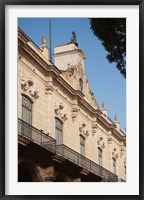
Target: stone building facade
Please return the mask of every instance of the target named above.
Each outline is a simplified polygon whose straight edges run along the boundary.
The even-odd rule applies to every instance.
[[[117,116],[115,116],[115,123],[108,117],[106,107],[104,103],[100,109],[87,81],[84,68],[84,62],[85,56],[82,50],[78,48],[77,43],[69,42],[71,43],[61,46],[55,47],[54,51],[55,65],[48,59],[48,53],[49,49],[46,45],[46,38],[42,38],[42,47],[37,47],[27,35],[20,29],[18,29],[18,181],[27,182],[51,181],[56,182],[109,182],[126,181],[126,137],[120,128]]]

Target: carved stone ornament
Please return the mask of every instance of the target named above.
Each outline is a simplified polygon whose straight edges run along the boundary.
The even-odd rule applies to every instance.
[[[84,136],[85,137],[89,136],[89,132],[87,128],[87,126],[85,122],[81,122],[83,123],[80,123],[79,128],[80,134]]]
[[[67,72],[68,72],[70,77],[72,77],[76,78],[77,69],[75,65],[71,65],[70,67],[68,63],[68,66]]]
[[[112,144],[113,139],[111,139],[113,138],[109,136],[107,139],[108,144]]]
[[[54,110],[57,117],[63,121],[66,121],[68,119],[67,114],[64,110],[64,107],[62,103],[60,102],[58,105],[56,102]]]
[[[79,109],[78,109],[77,105],[74,105],[71,110],[71,116],[73,120],[77,117]]]
[[[97,139],[97,143],[100,148],[104,149],[105,148],[105,144],[104,140],[102,136],[99,136]]]
[[[21,88],[24,92],[25,94],[33,98],[34,99],[40,98],[39,97],[38,92],[39,94],[38,88],[34,87],[34,83],[30,75],[30,78],[28,80],[24,79],[24,77],[21,78]]]
[[[53,90],[52,83],[51,81],[48,81],[46,87],[45,85],[45,90],[46,90],[45,94],[52,94]]]
[[[98,127],[98,123],[96,122],[92,122],[92,136],[94,136],[97,131]]]
[[[116,160],[118,157],[118,153],[116,148],[114,148],[112,152],[112,158],[113,156]]]

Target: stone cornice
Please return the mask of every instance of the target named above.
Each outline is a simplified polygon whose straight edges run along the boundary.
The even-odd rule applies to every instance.
[[[105,125],[110,131],[111,129],[112,134],[116,135],[120,140],[125,140],[125,137],[127,136],[123,135],[122,136],[122,132],[121,134],[116,128],[116,125],[114,124],[109,123],[102,115],[98,115],[97,120],[101,121],[101,123]]]
[[[59,75],[61,73],[59,69],[53,64],[51,63],[42,56],[40,52],[39,53],[37,49],[36,51],[33,47],[32,49],[31,46],[29,42],[26,44],[23,43],[23,40],[22,42],[20,37],[20,41],[19,45],[20,43],[19,47],[25,51],[29,56],[35,60],[35,62],[39,64],[46,72],[53,71],[54,75]]]

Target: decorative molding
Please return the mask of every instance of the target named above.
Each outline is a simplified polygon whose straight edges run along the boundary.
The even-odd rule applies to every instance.
[[[97,143],[100,148],[104,149],[105,148],[105,144],[104,140],[102,136],[99,136],[97,139]]]
[[[79,111],[79,107],[78,109],[77,105],[74,105],[71,109],[71,116],[73,120],[77,117]]]
[[[46,90],[45,94],[52,94],[53,90],[53,86],[52,81],[48,81],[46,87],[45,85],[45,90]]]
[[[59,104],[55,103],[55,108],[54,109],[56,116],[64,122],[65,121],[68,119],[67,114],[64,110],[64,107],[62,103],[60,102]]]
[[[92,122],[92,127],[91,125],[92,129],[92,136],[94,136],[97,131],[98,127],[98,123],[96,122]]]
[[[79,130],[81,135],[85,137],[89,136],[89,132],[87,128],[87,126],[85,122],[83,122],[79,124]]]
[[[35,99],[39,98],[38,92],[39,94],[39,92],[37,87],[34,87],[34,83],[30,74],[30,78],[28,80],[24,79],[24,77],[21,78],[21,88],[27,96],[29,96]]]
[[[116,159],[119,157],[118,154],[117,149],[115,147],[112,152],[112,157]]]
[[[68,72],[70,77],[73,76],[75,79],[76,77],[77,70],[76,66],[72,65],[73,66],[69,66],[71,64],[68,64],[68,67],[67,72]]]
[[[108,144],[112,144],[112,142],[113,140],[111,136],[109,136],[108,138],[107,136],[107,140]]]

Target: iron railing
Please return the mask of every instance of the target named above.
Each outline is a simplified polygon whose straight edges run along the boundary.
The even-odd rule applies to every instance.
[[[118,176],[115,174],[114,174],[106,169],[90,160],[84,156],[78,153],[65,145],[56,145],[56,140],[34,127],[25,122],[20,119],[18,119],[18,134],[31,141],[41,146],[45,149],[51,152],[60,156],[61,156],[67,160],[68,160],[83,168],[84,168],[102,178],[103,178],[108,181],[113,182],[118,182]]]
[[[38,144],[39,145],[53,153],[55,153],[56,149],[56,140],[55,140],[51,137],[47,135],[43,132],[32,126],[25,122],[20,119],[18,119],[18,134],[31,141]]]
[[[75,151],[64,145],[57,145],[56,148],[56,154],[58,154],[58,155],[63,157],[68,160],[69,160],[74,163],[80,166],[97,175],[98,176],[99,176],[107,180],[107,181],[114,182],[118,182],[118,176],[115,174],[114,174],[101,166],[97,164],[85,157]]]

